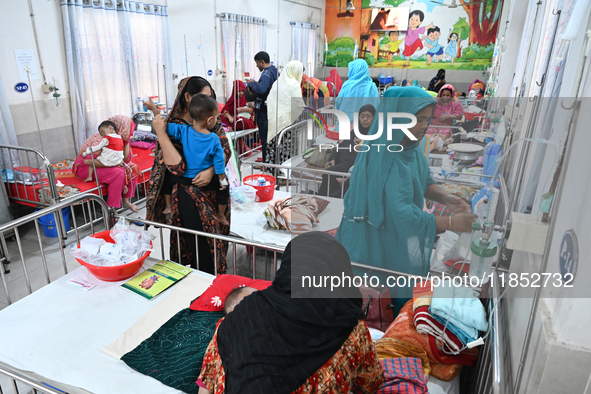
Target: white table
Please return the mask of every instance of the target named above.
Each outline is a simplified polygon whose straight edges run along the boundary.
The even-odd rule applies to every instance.
[[[268,202],[262,203],[254,203],[252,209],[242,209],[237,206],[232,206],[231,233],[242,238],[252,241],[276,246],[285,247],[296,236],[285,230],[275,230],[269,227],[263,213],[268,206]],[[318,218],[320,222],[313,227],[313,231],[328,231],[339,227],[344,209],[343,200],[329,197],[317,196],[330,202],[324,211],[320,214]],[[295,194],[276,190],[273,200],[289,197]]]
[[[113,342],[150,310],[163,300],[174,287],[150,302],[120,287],[123,282],[104,282],[96,279],[85,267],[81,267],[0,311],[0,362],[22,371],[29,371],[58,383],[51,384],[69,393],[84,393],[89,392],[97,394],[130,393],[171,394],[181,392],[140,373],[134,371],[123,362],[100,351]],[[95,288],[85,292],[66,282],[75,277],[97,284]],[[213,279],[211,275],[195,271],[191,274]],[[147,268],[158,261],[149,258],[143,268]]]

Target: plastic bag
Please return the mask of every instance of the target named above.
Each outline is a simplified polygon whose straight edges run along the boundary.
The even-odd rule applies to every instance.
[[[85,238],[80,241],[80,248],[76,244],[72,244],[70,252],[74,257],[92,265],[109,267],[126,264],[139,259],[146,251],[152,250],[151,241],[156,237],[141,227],[131,226],[125,219],[121,218],[110,231],[110,236],[116,243],[109,243],[102,239],[94,238],[90,236]]]

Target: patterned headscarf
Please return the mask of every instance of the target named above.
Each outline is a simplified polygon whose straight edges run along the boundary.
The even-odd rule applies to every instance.
[[[124,115],[117,115],[107,119],[114,123],[116,127],[117,134],[123,137],[126,143],[132,135],[135,129],[134,125],[135,126],[130,118]],[[78,153],[79,157],[90,147],[98,145],[103,138],[98,132],[86,139]],[[127,139],[124,138],[128,135]]]
[[[201,77],[195,76],[187,77],[181,80],[178,85],[178,91],[177,96],[167,119],[169,123],[184,123],[182,115],[183,115],[184,110],[182,107],[181,102],[182,98],[186,92],[186,88],[189,81],[193,79],[197,79],[201,80],[204,84],[209,86],[212,92],[212,96],[211,97],[215,99],[215,92],[212,87],[210,83],[205,79]]]

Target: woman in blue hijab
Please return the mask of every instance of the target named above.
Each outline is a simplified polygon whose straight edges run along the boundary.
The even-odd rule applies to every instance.
[[[376,86],[370,76],[368,65],[364,59],[358,59],[348,63],[348,79],[343,85],[335,102],[335,108],[346,113],[349,117],[351,123],[354,123],[354,113],[358,111],[364,105],[370,104],[377,108],[379,99],[379,94]]]
[[[350,181],[350,188],[345,196],[343,217],[336,237],[347,250],[353,262],[389,269],[410,274],[426,276],[429,270],[431,254],[436,234],[449,230],[460,232],[470,232],[474,217],[468,204],[458,197],[447,193],[432,180],[427,162],[419,145],[429,125],[436,102],[428,93],[417,87],[393,87],[385,91],[365,143],[370,149],[362,149],[357,156]],[[408,130],[417,140],[412,140],[400,129],[393,129],[391,141],[387,139],[387,113],[413,113],[417,120],[416,125]],[[452,217],[438,217],[423,211],[424,198],[446,204],[454,213]],[[412,296],[412,289],[398,289],[396,305],[402,302],[402,298]],[[378,134],[379,116],[383,121],[383,133],[376,139],[371,141],[370,136]],[[409,118],[396,118],[391,122],[399,124],[409,123]],[[394,144],[400,144],[404,149],[399,152],[393,152],[401,149]]]

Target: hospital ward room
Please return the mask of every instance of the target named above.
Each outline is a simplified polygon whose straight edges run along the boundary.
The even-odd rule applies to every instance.
[[[591,285],[591,210],[591,137],[591,0],[2,0],[0,47],[0,394],[555,394],[591,394]]]

